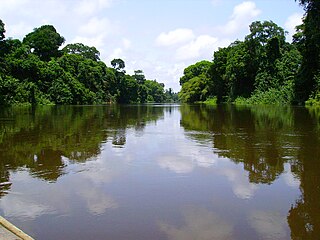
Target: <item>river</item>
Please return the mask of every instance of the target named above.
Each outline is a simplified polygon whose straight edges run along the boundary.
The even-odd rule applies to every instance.
[[[63,106],[47,106],[32,108],[0,108],[0,214],[36,239],[118,239],[154,239],[184,240],[229,239],[316,239],[320,234],[320,110],[301,107],[254,106],[242,107],[227,105],[209,106],[201,105],[151,105]]]

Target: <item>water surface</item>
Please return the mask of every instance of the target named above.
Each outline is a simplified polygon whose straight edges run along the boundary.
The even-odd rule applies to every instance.
[[[57,106],[30,108],[1,108],[0,116],[0,214],[37,239],[167,239],[171,240],[208,239],[315,239],[320,235],[320,110],[288,107],[246,107],[224,106],[209,107],[198,105],[132,105],[112,106]]]

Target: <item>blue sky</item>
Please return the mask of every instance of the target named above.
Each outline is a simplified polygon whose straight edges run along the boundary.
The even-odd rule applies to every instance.
[[[304,11],[295,0],[254,0],[250,1],[232,0],[106,0],[0,0],[0,17],[6,25],[6,36],[21,39],[34,28],[46,24],[52,24],[66,40],[65,44],[79,42],[96,47],[101,53],[101,59],[109,66],[112,59],[121,58],[125,61],[127,73],[132,74],[134,70],[143,69],[147,79],[154,79],[165,84],[166,88],[172,87],[176,92],[180,89],[179,80],[183,73],[184,68],[201,60],[212,60],[213,52],[219,48],[227,46],[236,39],[243,40],[245,35],[249,33],[249,24],[254,21],[272,20],[289,32],[287,39],[291,42],[291,36],[296,25],[300,24]]]

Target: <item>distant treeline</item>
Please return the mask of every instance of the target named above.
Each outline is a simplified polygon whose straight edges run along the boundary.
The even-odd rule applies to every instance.
[[[90,47],[81,43],[69,44],[60,49],[65,40],[56,30],[53,25],[45,25],[35,29],[30,33],[26,35],[22,41],[10,38],[5,38],[5,25],[0,19],[0,105],[31,104],[39,104],[43,105],[54,104],[97,104],[110,102],[123,103],[173,102],[178,100],[178,96],[172,89],[164,90],[164,84],[159,83],[155,80],[147,80],[142,70],[136,70],[132,76],[125,73],[125,62],[121,59],[115,59],[111,61],[112,67],[108,67],[99,58],[100,52],[94,47]]]
[[[189,102],[206,101],[214,103],[218,102],[232,102],[240,104],[299,104],[320,105],[320,0],[299,0],[300,3],[306,11],[303,20],[303,24],[296,27],[296,32],[291,43],[286,42],[286,32],[280,27],[272,21],[254,22],[250,25],[250,34],[245,37],[244,41],[237,40],[227,47],[221,48],[213,54],[213,62],[207,61],[202,61],[188,67],[184,70],[184,74],[180,79],[180,84],[182,88],[179,94],[179,98],[184,102]]]

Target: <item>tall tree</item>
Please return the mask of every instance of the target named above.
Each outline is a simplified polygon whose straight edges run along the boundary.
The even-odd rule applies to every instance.
[[[34,29],[34,31],[26,35],[27,36],[23,39],[23,43],[29,45],[35,54],[39,56],[41,60],[48,61],[49,61],[51,57],[57,57],[59,54],[59,48],[65,40],[56,30],[52,25],[44,25],[42,26]]]
[[[70,44],[66,45],[63,49],[63,52],[70,54],[78,54],[86,58],[96,61],[100,60],[99,55],[100,57],[100,52],[94,47],[90,47],[85,45],[81,43],[76,43],[74,44]]]
[[[5,26],[2,20],[0,18],[0,40],[3,40],[5,37]]]
[[[299,38],[302,42],[303,47],[302,51],[303,59],[300,75],[296,84],[296,92],[298,99],[302,102],[308,99],[310,95],[314,89],[320,90],[320,82],[318,82],[320,78],[320,13],[320,0],[299,0],[299,2],[304,8],[306,12],[304,19],[304,25],[300,29],[300,38]]]
[[[111,62],[112,67],[116,70],[119,71],[123,71],[121,72],[125,73],[124,69],[125,67],[125,62],[121,59],[113,59]]]
[[[144,84],[144,83],[146,80],[145,76],[142,70],[136,70],[135,69],[134,74],[133,76],[138,83],[139,84]]]
[[[255,21],[249,26],[250,30],[250,34],[245,37],[246,40],[254,40],[258,41],[261,45],[266,45],[271,38],[278,37],[283,43],[285,40],[285,36],[286,32],[280,27],[275,23],[272,21],[265,21],[261,22],[259,21]]]

